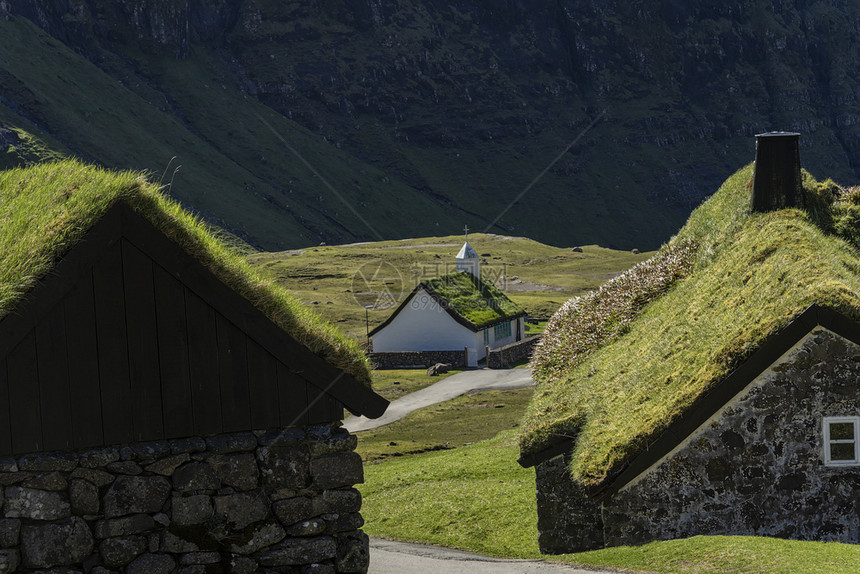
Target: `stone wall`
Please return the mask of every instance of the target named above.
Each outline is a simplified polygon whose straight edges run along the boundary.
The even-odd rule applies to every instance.
[[[586,496],[585,492],[570,479],[569,460],[568,456],[559,456],[536,465],[536,478],[539,542],[540,552],[547,554],[558,554],[603,548],[603,528],[600,505]]]
[[[508,365],[530,358],[535,345],[540,339],[542,335],[532,335],[522,340],[500,348],[490,350],[487,359],[487,368],[496,369],[504,368]]]
[[[74,452],[34,454],[0,460],[0,483],[3,487],[0,526],[0,572],[112,573],[155,574],[174,572],[185,574],[263,572],[301,574],[366,573],[369,559],[367,536],[361,531],[360,494],[352,486],[363,481],[362,461],[354,450],[357,438],[335,424],[152,442]]]
[[[701,535],[742,534],[808,540],[860,543],[860,516],[856,493],[860,487],[860,466],[826,467],[823,458],[823,417],[860,415],[860,347],[824,329],[817,329],[780,362],[766,371],[670,455],[614,495],[602,501],[602,515],[583,513],[583,495],[569,478],[560,458],[542,463],[537,468],[539,526],[542,551],[554,553],[583,550],[591,547],[641,544],[653,541]],[[599,528],[602,519],[602,540],[582,536]]]
[[[414,368],[425,368],[440,363],[449,363],[455,368],[461,368],[466,366],[466,360],[465,349],[449,351],[414,351],[392,352],[373,352],[368,354],[372,363],[379,369]]]
[[[860,485],[860,467],[830,467],[823,464],[823,418],[827,416],[860,415],[860,361],[860,347],[828,331],[818,328],[781,363],[764,373],[704,428],[697,431],[684,447],[604,504],[606,545],[631,544],[703,534],[744,534],[806,540],[860,542],[860,519],[856,494]]]

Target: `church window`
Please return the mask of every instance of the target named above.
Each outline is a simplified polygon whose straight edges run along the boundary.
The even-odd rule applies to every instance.
[[[505,322],[494,327],[494,337],[496,341],[508,337],[510,337],[512,332],[511,327],[511,322]]]
[[[855,466],[860,465],[860,417],[854,416],[841,416],[839,417],[825,417],[823,425],[824,441],[824,454],[825,464],[829,466]]]

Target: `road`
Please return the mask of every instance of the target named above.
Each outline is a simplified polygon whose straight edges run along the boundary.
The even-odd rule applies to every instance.
[[[451,574],[593,574],[597,572],[618,572],[606,570],[588,570],[536,560],[523,560],[501,559],[440,547],[396,542],[378,539],[370,539],[370,566],[368,574],[426,574],[430,573]]]
[[[491,369],[469,370],[452,375],[432,385],[391,402],[384,415],[376,419],[369,419],[363,416],[347,418],[343,426],[351,433],[369,430],[395,422],[415,410],[452,399],[474,390],[503,390],[523,388],[534,385],[530,372],[526,367],[517,369],[495,370]]]

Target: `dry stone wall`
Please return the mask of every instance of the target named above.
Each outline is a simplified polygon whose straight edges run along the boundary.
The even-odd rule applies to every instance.
[[[245,573],[261,572],[302,574],[366,573],[369,560],[367,536],[362,532],[361,496],[352,486],[363,481],[362,461],[355,451],[356,437],[335,424],[152,442],[74,452],[34,454],[0,460],[0,510],[0,572],[18,572],[166,574]]]
[[[375,352],[369,353],[370,361],[379,369],[392,369],[413,367],[424,368],[440,363],[449,363],[455,368],[460,368],[466,366],[466,355],[464,349],[448,351],[413,351],[391,352]]]
[[[532,354],[534,347],[541,339],[541,335],[533,335],[522,340],[500,348],[490,350],[487,356],[487,367],[493,369],[499,369],[504,368],[508,365],[530,358]]]

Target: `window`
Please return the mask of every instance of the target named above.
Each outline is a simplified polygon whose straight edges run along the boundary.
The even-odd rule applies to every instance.
[[[495,341],[505,338],[510,337],[512,332],[511,327],[511,322],[505,322],[494,327],[494,337]]]
[[[486,346],[489,345],[490,341],[489,334],[489,329],[487,328],[488,329],[484,329],[483,334],[484,345]]]
[[[823,423],[824,445],[824,454],[825,464],[829,466],[855,466],[860,465],[860,417],[853,417],[843,416],[841,417],[825,417]]]

